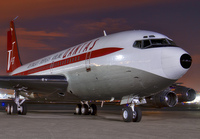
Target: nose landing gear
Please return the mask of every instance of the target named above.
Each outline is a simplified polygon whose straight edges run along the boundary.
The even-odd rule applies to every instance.
[[[120,104],[122,105],[125,104],[129,106],[126,106],[126,107],[122,109],[122,117],[125,123],[126,122],[140,122],[142,118],[142,113],[140,108],[139,107],[135,107],[135,105],[145,104],[146,102],[145,98],[141,98],[133,96],[129,95],[131,96],[124,96],[122,99]]]
[[[132,106],[129,106],[122,109],[122,115],[124,122],[132,122],[130,121],[135,122],[140,122],[142,118],[142,113],[140,108],[139,107],[135,107],[133,111]]]

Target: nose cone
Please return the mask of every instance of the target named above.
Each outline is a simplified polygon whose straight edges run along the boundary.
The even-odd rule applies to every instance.
[[[167,78],[169,79],[176,80],[183,76],[188,70],[190,67],[192,62],[192,58],[191,57],[187,52],[182,49],[178,47],[165,47],[167,48],[163,48],[162,53],[162,57],[161,59],[163,71]]]

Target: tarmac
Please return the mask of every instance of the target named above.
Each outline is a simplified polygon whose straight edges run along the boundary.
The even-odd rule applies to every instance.
[[[25,139],[88,139],[131,139],[135,138],[140,139],[153,139],[157,138],[162,139],[192,139],[200,139],[200,110],[196,108],[194,109],[170,109],[159,109],[161,110],[153,109],[148,109],[144,108],[142,112],[143,116],[141,122],[137,123],[132,122],[130,123],[123,122],[121,114],[121,106],[105,106],[101,109],[98,105],[98,113],[96,116],[88,115],[74,115],[74,109],[75,105],[66,105],[66,109],[62,109],[56,110],[56,108],[60,106],[57,105],[53,107],[46,105],[46,109],[43,105],[43,108],[39,110],[36,107],[30,106],[27,115],[7,115],[5,111],[1,110],[0,113],[0,139],[12,139],[16,138]],[[39,105],[36,106],[39,108]],[[50,107],[54,109],[50,109]]]

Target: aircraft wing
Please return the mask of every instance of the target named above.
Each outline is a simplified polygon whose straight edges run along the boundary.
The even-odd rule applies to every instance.
[[[7,89],[17,90],[20,91],[25,92],[44,93],[51,93],[56,92],[61,93],[65,93],[67,89],[68,83],[66,77],[61,75],[33,75],[29,76],[0,76],[0,88]]]

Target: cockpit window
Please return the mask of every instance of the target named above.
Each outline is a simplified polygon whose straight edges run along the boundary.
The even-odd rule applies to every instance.
[[[152,39],[151,41],[152,45],[168,45],[169,44],[166,39]]]
[[[144,40],[143,43],[143,47],[147,47],[151,45],[150,40]]]
[[[176,46],[176,43],[171,40],[168,40],[168,41],[171,45]]]
[[[139,40],[135,41],[133,45],[135,47],[144,49],[149,48],[159,47],[172,46],[176,46],[176,44],[171,40],[167,39],[163,38],[165,39],[153,39]]]
[[[134,46],[140,48],[142,48],[142,41],[135,41]]]

